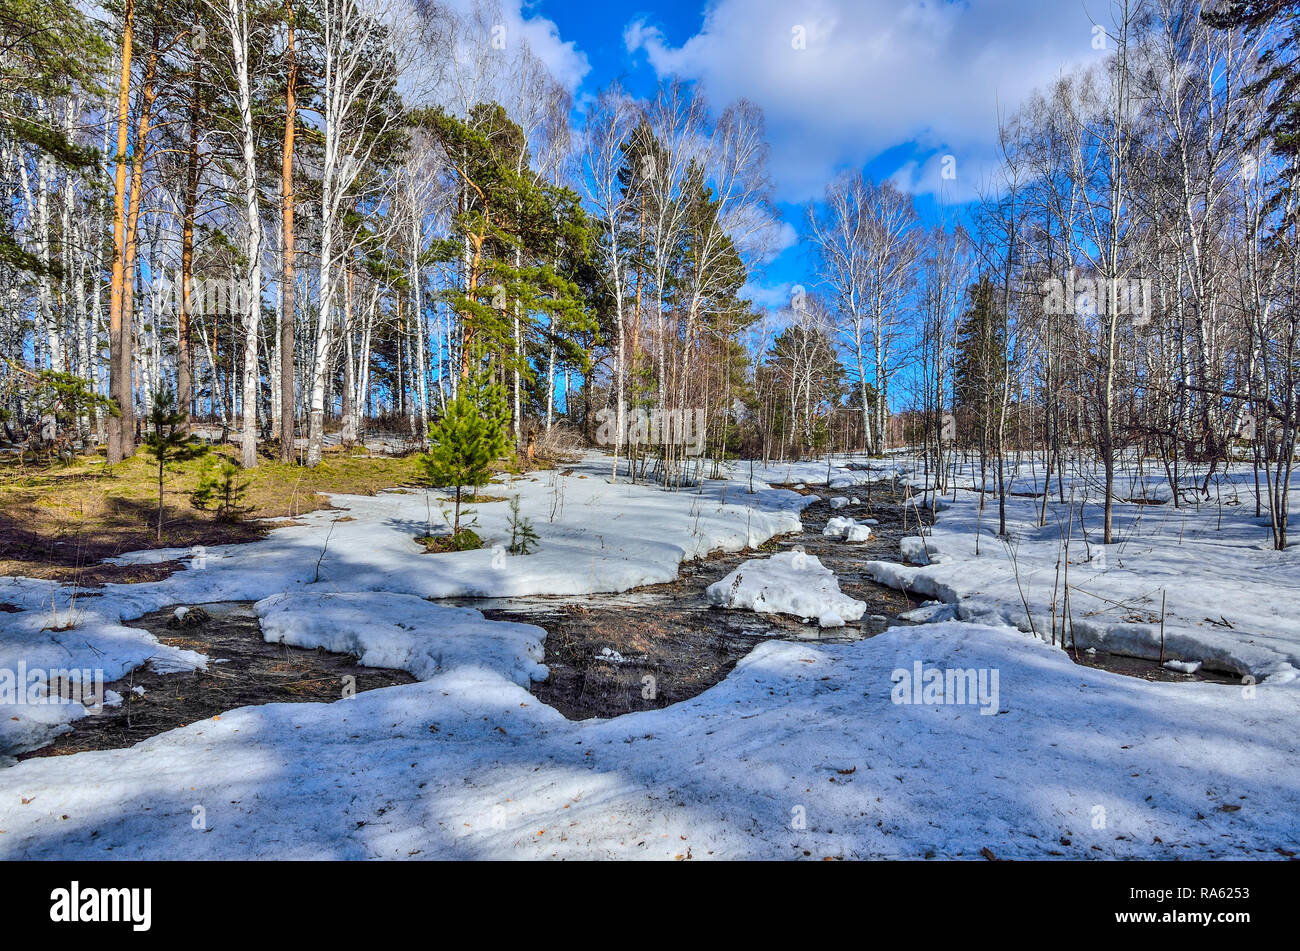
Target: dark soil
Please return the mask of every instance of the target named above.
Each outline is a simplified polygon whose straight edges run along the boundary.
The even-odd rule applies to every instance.
[[[16,517],[0,510],[0,574],[47,579],[94,588],[110,583],[142,583],[162,580],[184,567],[182,561],[171,560],[146,564],[113,564],[102,561],[129,551],[157,547],[148,529],[148,517],[156,515],[156,502],[153,508],[116,500],[110,508],[115,517],[137,521],[145,527],[139,531],[94,535],[81,534],[73,527],[32,529],[26,515]],[[245,522],[233,524],[215,524],[211,518],[190,519],[184,527],[185,547],[209,547],[254,541],[264,536],[270,529],[284,524]]]
[[[1089,653],[1083,650],[1077,652],[1066,651],[1079,665],[1105,670],[1154,682],[1172,682],[1183,683],[1197,681],[1220,683],[1241,686],[1241,678],[1237,675],[1202,668],[1191,674],[1181,672],[1163,667],[1158,661],[1102,652]]]
[[[840,491],[812,487],[794,491],[820,499],[803,511],[804,532],[771,540],[755,552],[716,555],[683,564],[677,580],[623,594],[456,602],[480,609],[488,618],[531,622],[547,630],[545,661],[552,672],[549,680],[532,686],[533,694],[571,719],[615,716],[634,711],[664,707],[694,696],[723,679],[760,641],[775,638],[845,642],[872,636],[888,626],[904,623],[898,615],[918,606],[920,601],[869,580],[861,568],[869,560],[898,560],[898,538],[917,530],[914,509],[905,528],[901,494],[886,483]],[[798,546],[836,572],[843,592],[869,605],[860,623],[827,630],[793,617],[714,608],[706,603],[703,590],[752,557]],[[848,544],[820,535],[831,514],[879,520],[868,543]],[[863,502],[833,511],[826,500],[835,495],[858,496]]]
[[[898,561],[899,538],[917,532],[917,513],[894,484],[883,482],[834,491],[819,487],[794,490],[819,498],[802,512],[803,532],[772,539],[755,551],[716,555],[682,564],[678,580],[621,594],[507,599],[448,599],[442,602],[477,608],[488,618],[536,623],[547,631],[545,647],[551,678],[532,687],[533,694],[571,719],[612,716],[667,706],[693,697],[722,680],[760,641],[776,638],[844,643],[870,637],[904,621],[898,616],[918,606],[922,600],[871,581],[862,570],[867,560]],[[174,608],[155,611],[129,623],[151,631],[163,643],[208,655],[208,671],[161,675],[142,667],[109,687],[124,697],[122,705],[74,722],[70,731],[42,749],[21,754],[20,759],[130,746],[152,736],[242,706],[276,702],[331,702],[342,697],[346,677],[353,677],[357,692],[413,682],[409,673],[359,666],[353,656],[265,643],[249,603],[204,604],[211,618],[191,628],[174,627]],[[794,617],[713,608],[705,601],[704,589],[750,558],[799,545],[836,573],[843,592],[869,605],[860,623],[825,630]],[[1234,677],[1210,673],[1182,674],[1148,660],[1079,651],[1077,663],[1152,681],[1212,680],[1238,684]],[[877,519],[870,542],[852,545],[820,535],[831,515]],[[859,497],[862,503],[831,510],[829,497]]]
[[[158,610],[129,623],[148,630],[165,644],[206,654],[210,659],[207,672],[158,674],[145,667],[133,671],[122,681],[105,685],[123,696],[121,707],[104,707],[103,712],[74,721],[71,730],[43,748],[18,755],[18,759],[126,747],[163,732],[243,706],[279,702],[332,702],[342,697],[346,677],[354,677],[356,692],[415,682],[407,672],[359,666],[354,656],[268,643],[262,639],[257,618],[248,603],[205,604],[211,619],[187,630],[169,627],[175,609]],[[142,696],[131,691],[136,686],[145,688]]]

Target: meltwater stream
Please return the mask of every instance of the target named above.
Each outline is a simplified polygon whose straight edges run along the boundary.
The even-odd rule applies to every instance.
[[[843,643],[871,637],[890,626],[911,623],[899,617],[919,605],[921,600],[872,581],[862,569],[867,561],[899,561],[900,538],[917,532],[917,511],[890,482],[837,491],[805,485],[794,490],[818,497],[801,513],[803,531],[771,539],[756,551],[722,554],[682,563],[677,580],[620,593],[565,596],[442,599],[437,603],[475,608],[491,619],[528,622],[546,629],[545,658],[551,677],[531,687],[535,696],[571,719],[614,716],[666,706],[691,698],[723,679],[760,641],[775,638]],[[125,747],[163,732],[246,705],[276,702],[331,702],[339,698],[341,681],[360,691],[413,682],[407,672],[360,666],[354,657],[264,642],[251,601],[204,605],[209,618],[193,628],[175,629],[172,606],[128,622],[153,632],[162,642],[204,653],[211,658],[207,672],[157,674],[143,666],[109,687],[124,698],[121,705],[74,722],[71,731],[21,758]],[[748,559],[765,556],[799,546],[835,573],[842,592],[868,605],[860,622],[829,630],[793,617],[715,608],[708,604],[704,590]],[[1214,679],[1211,674],[1179,675],[1150,661],[1079,652],[1078,662],[1137,677],[1176,681]],[[875,520],[870,541],[850,544],[820,533],[832,515]],[[832,510],[829,499],[854,494],[862,501]]]

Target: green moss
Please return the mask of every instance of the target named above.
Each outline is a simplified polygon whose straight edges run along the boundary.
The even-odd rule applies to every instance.
[[[427,553],[438,553],[473,550],[479,550],[482,546],[482,542],[479,536],[469,528],[462,528],[456,535],[440,536],[423,536],[415,538],[417,542],[424,545]]]

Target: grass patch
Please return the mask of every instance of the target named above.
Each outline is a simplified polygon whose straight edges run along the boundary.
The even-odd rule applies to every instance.
[[[180,463],[168,471],[165,487],[163,540],[158,543],[150,526],[157,513],[157,475],[151,459],[142,451],[109,470],[102,456],[81,457],[70,464],[39,468],[18,465],[12,456],[0,460],[0,575],[22,575],[91,584],[155,580],[175,570],[177,563],[142,566],[114,566],[97,564],[104,558],[135,550],[168,547],[208,546],[251,541],[263,536],[276,525],[255,520],[273,517],[290,517],[330,506],[325,493],[371,495],[390,487],[421,484],[422,472],[417,456],[377,457],[340,448],[328,450],[318,467],[308,468],[264,458],[258,467],[240,474],[249,485],[243,503],[249,510],[246,520],[224,524],[191,504],[189,496],[198,484],[202,460]],[[212,450],[237,459],[239,453],[231,446]]]

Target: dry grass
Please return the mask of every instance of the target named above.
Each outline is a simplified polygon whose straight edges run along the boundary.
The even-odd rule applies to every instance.
[[[104,558],[136,549],[223,544],[255,540],[275,526],[255,519],[279,516],[290,517],[329,506],[324,493],[372,494],[391,487],[420,484],[422,472],[418,457],[371,457],[360,451],[331,450],[314,470],[265,458],[257,468],[242,474],[248,483],[245,505],[251,510],[242,522],[222,523],[190,504],[189,496],[197,484],[202,463],[196,460],[170,468],[165,479],[163,540],[156,539],[157,477],[151,458],[143,451],[108,471],[101,455],[81,458],[68,465],[19,467],[12,458],[0,460],[0,575],[23,575],[92,584],[114,581],[154,580],[175,570],[176,564],[116,567],[97,564]],[[235,456],[229,446],[217,450]]]

